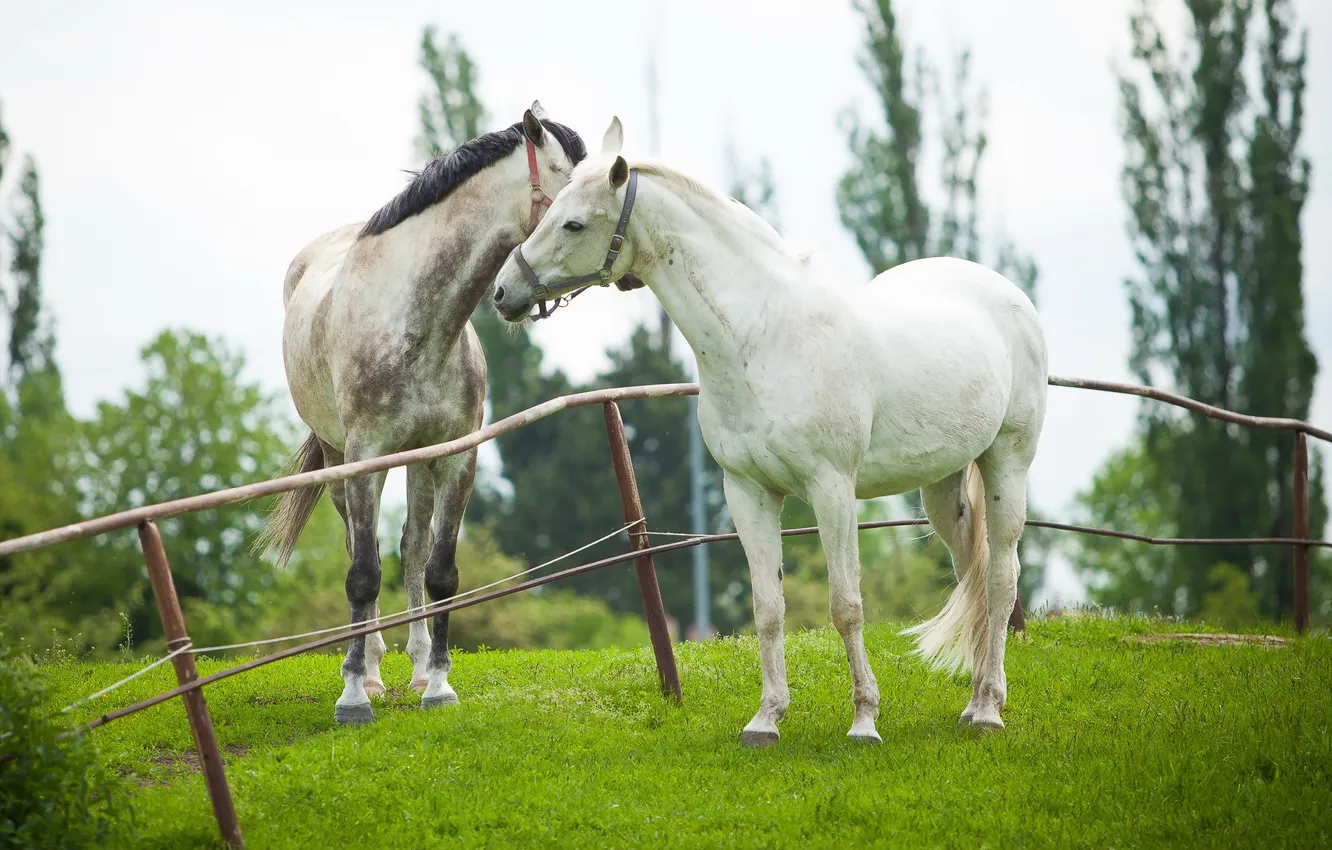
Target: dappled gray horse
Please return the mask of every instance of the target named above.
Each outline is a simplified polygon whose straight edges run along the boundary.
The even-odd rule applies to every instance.
[[[587,150],[576,132],[549,119],[536,101],[518,124],[480,137],[429,163],[398,196],[363,223],[347,224],[312,241],[292,261],[285,279],[284,363],[293,403],[311,432],[291,463],[303,472],[447,441],[477,430],[482,424],[487,365],[469,318],[506,256],[529,234]],[[409,605],[453,597],[460,581],[454,555],[461,521],[474,481],[476,455],[474,451],[407,467],[407,512],[400,548]],[[330,495],[346,527],[350,565],[345,582],[352,624],[377,617],[381,572],[376,533],[379,505],[386,474],[381,472],[330,485]],[[345,687],[335,706],[336,720],[361,724],[374,719],[368,696],[385,692],[379,666],[386,644],[377,631],[366,638],[351,638],[342,671]],[[448,613],[435,616],[433,642],[425,621],[412,622],[407,649],[413,663],[412,688],[422,691],[423,708],[458,702],[449,682]],[[284,566],[322,493],[319,487],[283,494],[255,545]]]

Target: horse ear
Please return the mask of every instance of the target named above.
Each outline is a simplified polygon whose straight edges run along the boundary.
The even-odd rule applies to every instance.
[[[626,182],[628,178],[628,167],[627,163],[622,156],[617,155],[616,159],[611,168],[609,174],[609,180],[612,191],[616,190]]]
[[[543,146],[545,139],[545,130],[540,121],[531,109],[525,111],[523,118],[523,130],[525,137],[538,147]]]
[[[622,148],[623,142],[623,130],[618,116],[613,116],[610,124],[603,137],[601,155],[618,154]]]
[[[535,117],[541,120],[548,120],[550,116],[538,100],[534,100],[530,108],[531,111]]]

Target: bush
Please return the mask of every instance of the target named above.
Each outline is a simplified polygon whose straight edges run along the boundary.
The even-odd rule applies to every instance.
[[[60,740],[64,728],[54,714],[38,667],[10,647],[7,635],[0,631],[0,757],[8,758],[0,767],[0,848],[78,848],[102,846],[119,829],[118,814],[126,808],[118,805],[120,788],[98,761],[92,743],[79,734]]]

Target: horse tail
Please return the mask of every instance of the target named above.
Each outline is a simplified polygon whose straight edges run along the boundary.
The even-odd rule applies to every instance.
[[[941,610],[935,617],[902,632],[917,637],[916,651],[930,668],[943,671],[978,670],[984,662],[988,646],[988,605],[985,575],[989,565],[989,550],[985,514],[985,486],[977,466],[973,460],[964,472],[965,510],[969,512],[969,527],[970,553],[969,566]]]
[[[279,569],[284,568],[297,543],[301,532],[311,516],[325,488],[322,484],[280,494],[264,525],[251,547],[251,552],[265,557],[271,555],[274,565]],[[288,475],[298,471],[302,473],[315,471],[323,468],[325,461],[321,443],[312,431],[279,475]]]

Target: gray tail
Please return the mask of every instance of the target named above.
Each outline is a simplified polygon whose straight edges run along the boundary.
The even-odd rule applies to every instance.
[[[264,527],[251,546],[251,552],[271,559],[278,569],[284,568],[297,543],[302,530],[306,525],[325,489],[323,484],[280,494],[276,504],[269,514]],[[312,432],[282,470],[279,476],[315,471],[323,468],[325,461],[320,441]]]

